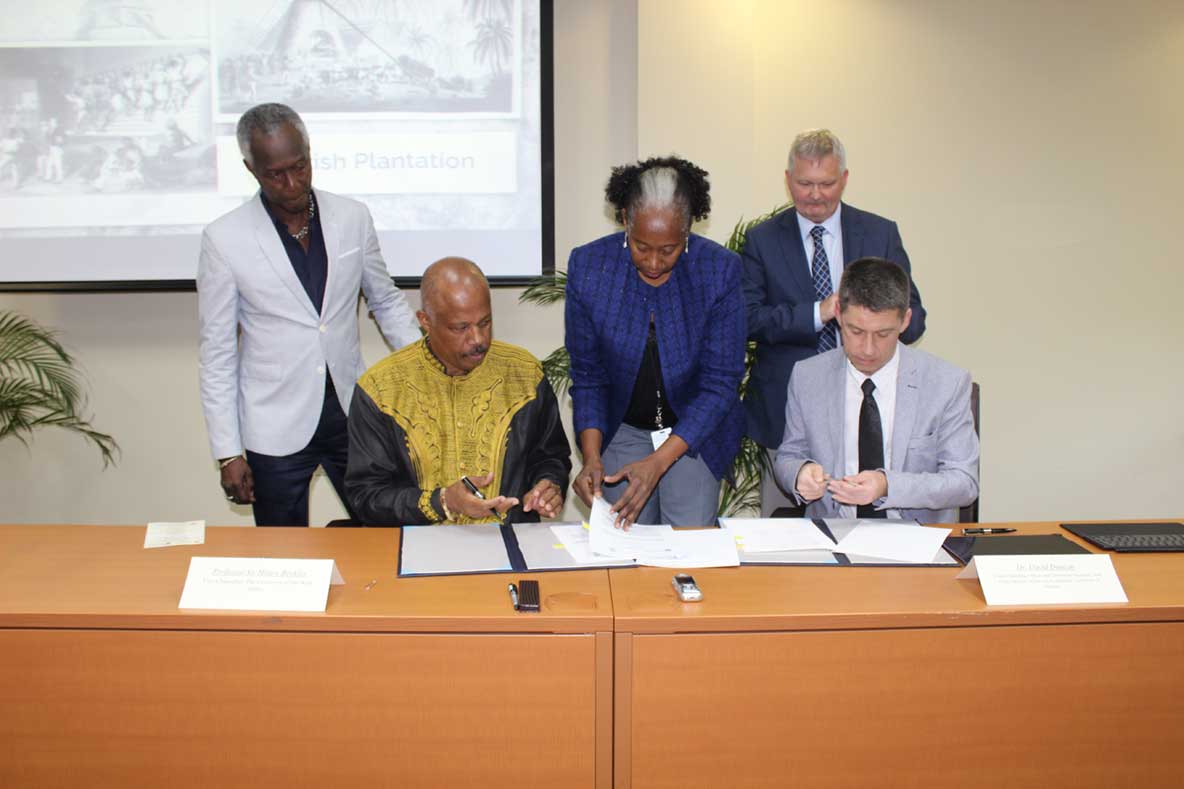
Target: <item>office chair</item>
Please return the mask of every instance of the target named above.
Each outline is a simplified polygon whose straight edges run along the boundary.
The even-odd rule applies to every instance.
[[[980,496],[970,504],[959,509],[959,523],[979,523],[979,503],[981,496],[981,440],[980,442],[979,481],[979,490]],[[971,401],[971,410],[976,434],[981,438],[980,425],[980,385],[976,382],[972,382]]]

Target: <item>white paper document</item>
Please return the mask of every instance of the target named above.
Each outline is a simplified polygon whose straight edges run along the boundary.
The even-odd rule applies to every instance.
[[[747,553],[759,553],[784,551],[835,550],[837,545],[824,535],[810,519],[787,519],[731,518],[721,517],[719,521],[722,528],[732,534],[740,549]]]
[[[222,557],[192,557],[178,608],[186,609],[323,612],[326,608],[329,585],[345,583],[332,559],[289,559]]]
[[[925,527],[913,524],[883,523],[872,520],[862,520],[841,539],[833,550],[845,554],[923,564],[932,562],[951,530],[947,528]]]
[[[589,521],[589,546],[593,554],[620,559],[633,559],[638,563],[651,566],[684,568],[730,566],[737,566],[739,562],[734,536],[722,529],[689,530],[675,531],[670,525],[654,525],[634,524],[628,531],[614,527],[609,505],[603,498],[594,498]]]
[[[151,522],[147,524],[143,548],[153,548],[180,545],[203,545],[206,525],[204,520],[183,522]]]
[[[958,578],[979,578],[988,605],[1022,605],[1092,603],[1127,603],[1128,599],[1108,554],[1064,554],[1060,555],[986,555],[974,557]]]
[[[611,565],[629,566],[635,563],[632,559],[620,559],[594,554],[591,549],[590,540],[590,530],[582,524],[555,524],[550,526],[550,530],[577,564],[598,565],[598,566]]]
[[[479,524],[465,525],[443,524],[403,526],[401,537],[399,575],[405,576],[476,572],[509,572],[513,568],[500,528],[495,524]]]
[[[613,525],[614,519],[608,502],[599,496],[593,499],[588,523],[590,548],[594,554],[615,558],[633,559],[643,563],[675,558],[668,539],[673,530],[669,525],[656,525],[634,524],[627,530],[617,528]]]
[[[722,529],[689,529],[672,531],[668,539],[674,555],[670,558],[655,559],[641,562],[650,566],[688,569],[715,567],[738,566],[740,563],[734,536]]]

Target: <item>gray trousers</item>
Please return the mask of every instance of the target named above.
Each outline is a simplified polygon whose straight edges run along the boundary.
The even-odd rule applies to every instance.
[[[720,481],[716,479],[702,458],[683,455],[667,470],[636,519],[639,524],[669,524],[675,526],[709,526],[715,524],[719,501]],[[621,424],[609,445],[601,454],[606,476],[612,475],[625,465],[645,458],[654,451],[649,431],[644,431],[626,424]],[[610,503],[615,503],[624,493],[627,487],[627,479],[617,483],[603,485],[603,497]]]

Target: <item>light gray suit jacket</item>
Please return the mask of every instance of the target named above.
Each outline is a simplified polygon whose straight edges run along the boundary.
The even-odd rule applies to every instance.
[[[269,455],[289,455],[305,447],[315,431],[322,408],[326,374],[330,374],[343,409],[348,413],[355,381],[367,369],[361,355],[357,314],[359,291],[363,292],[383,335],[392,346],[401,347],[421,337],[413,311],[403,294],[394,286],[382,257],[369,209],[357,201],[315,189],[327,256],[327,278],[320,316],[299,281],[272,221],[258,196],[211,223],[203,233],[197,279],[200,327],[200,390],[213,457],[232,457],[246,448]]]
[[[925,523],[957,522],[959,507],[971,504],[978,495],[979,444],[970,407],[971,377],[966,371],[924,352],[901,345],[890,461],[886,470],[888,496],[875,503],[878,509],[899,509],[901,517]],[[786,414],[786,429],[774,463],[774,474],[783,488],[796,494],[795,483],[799,469],[808,461],[818,462],[834,479],[845,476],[844,396],[847,359],[840,347],[798,363],[790,376]],[[806,506],[809,517],[838,517],[840,505],[828,494]]]

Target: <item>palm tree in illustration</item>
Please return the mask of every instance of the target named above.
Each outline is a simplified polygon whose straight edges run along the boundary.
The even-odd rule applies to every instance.
[[[470,44],[476,61],[490,66],[492,71],[496,75],[502,74],[504,70],[504,65],[511,57],[513,41],[512,32],[507,22],[498,19],[486,18],[478,24],[476,37]]]
[[[511,15],[513,0],[464,0],[463,7],[472,19],[479,19],[488,20],[495,17],[499,17],[508,20]]]

